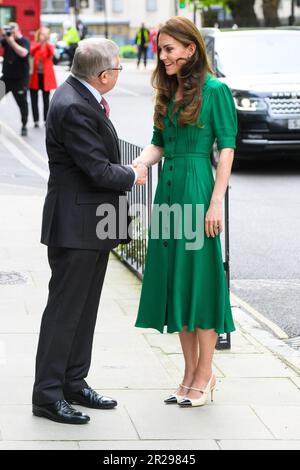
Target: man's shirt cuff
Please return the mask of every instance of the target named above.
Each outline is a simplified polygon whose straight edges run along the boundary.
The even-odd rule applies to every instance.
[[[135,184],[138,178],[138,174],[134,167],[131,165],[126,165],[129,166],[133,171],[135,176],[134,183]]]

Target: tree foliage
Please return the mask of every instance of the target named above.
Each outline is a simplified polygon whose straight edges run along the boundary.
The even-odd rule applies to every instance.
[[[228,0],[187,0],[187,4],[188,3],[193,5],[196,4],[197,8],[205,7],[209,7],[213,5],[220,5],[224,7],[227,7],[228,5]]]
[[[257,26],[258,22],[254,8],[255,0],[186,0],[186,4],[191,6],[195,5],[199,9],[206,7],[210,7],[214,5],[220,5],[230,10],[234,21],[236,23],[241,27]],[[278,11],[280,0],[262,0],[262,8],[264,16],[265,26],[276,26],[279,24]]]

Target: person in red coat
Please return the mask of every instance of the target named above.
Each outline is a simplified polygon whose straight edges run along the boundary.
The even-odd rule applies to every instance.
[[[57,89],[57,83],[56,81],[52,58],[54,53],[54,46],[49,43],[50,32],[48,28],[42,27],[36,31],[35,38],[31,45],[30,53],[33,58],[33,73],[29,84],[34,122],[35,127],[39,127],[38,91],[42,89],[43,97],[43,103],[44,121],[46,121],[49,105],[50,90]]]

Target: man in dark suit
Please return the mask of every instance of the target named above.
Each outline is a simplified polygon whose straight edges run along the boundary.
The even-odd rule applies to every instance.
[[[81,42],[76,51],[70,77],[57,89],[51,102],[46,125],[46,140],[50,173],[46,198],[44,205],[41,242],[48,246],[48,258],[52,273],[49,285],[49,296],[42,320],[36,362],[36,374],[33,392],[33,415],[59,422],[74,424],[83,424],[89,421],[89,416],[76,410],[71,404],[79,404],[90,408],[105,409],[113,408],[118,404],[115,400],[98,394],[85,381],[90,367],[93,336],[101,292],[110,250],[121,242],[130,242],[128,208],[125,192],[131,190],[134,184],[146,183],[147,169],[143,164],[137,167],[121,165],[117,134],[109,118],[109,105],[102,96],[115,86],[120,71],[118,48],[112,41],[87,39]],[[111,208],[116,220],[104,219],[107,209]],[[103,227],[108,224],[108,229],[104,232]]]

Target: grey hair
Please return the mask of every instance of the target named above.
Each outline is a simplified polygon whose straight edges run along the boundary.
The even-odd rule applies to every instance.
[[[80,41],[76,49],[71,70],[71,73],[76,77],[86,80],[96,79],[100,72],[111,67],[116,67],[116,60],[119,54],[119,47],[113,41],[103,38],[89,38]]]

